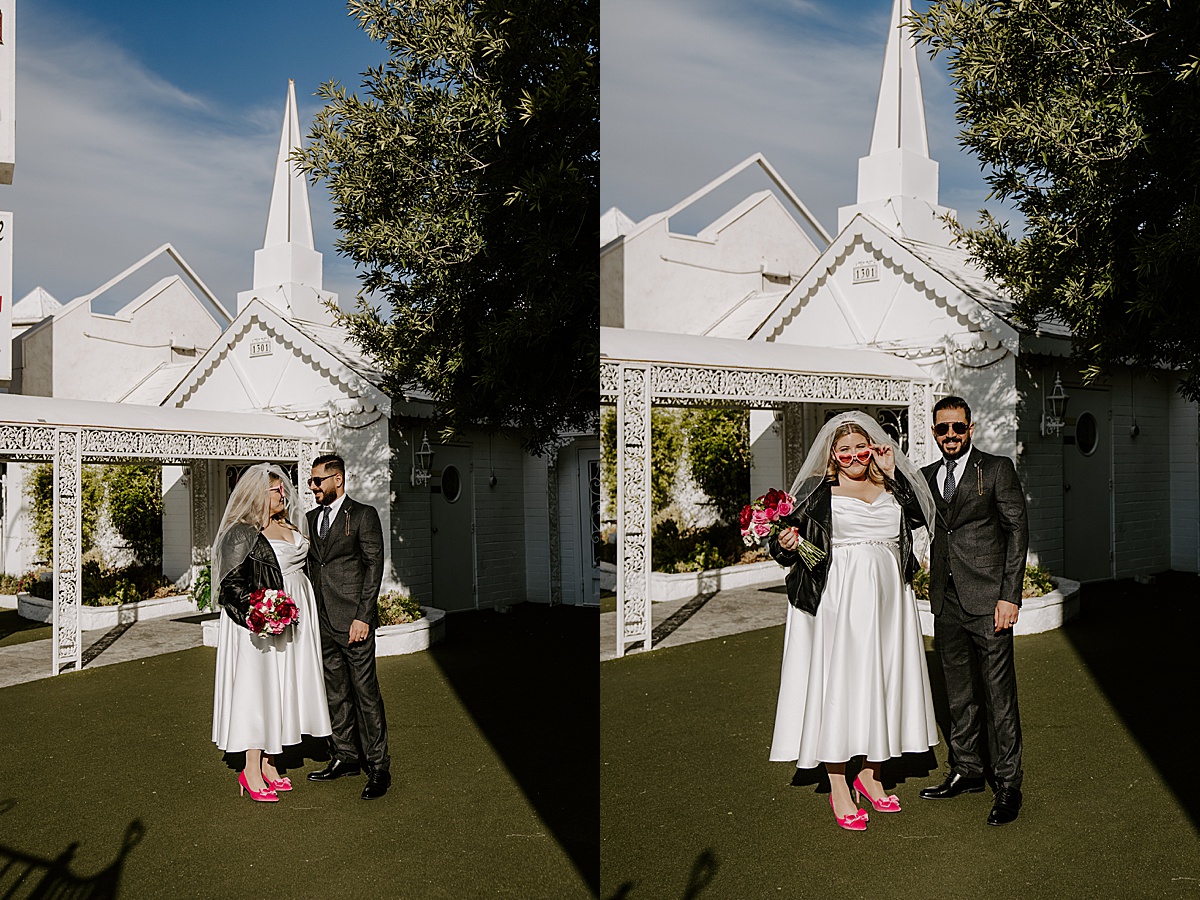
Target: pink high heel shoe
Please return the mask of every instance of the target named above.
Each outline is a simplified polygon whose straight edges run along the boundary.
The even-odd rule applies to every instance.
[[[256,791],[248,785],[244,770],[239,774],[238,781],[240,786],[239,793],[239,798],[244,792],[248,792],[253,800],[261,802],[278,802],[278,797],[275,791],[269,786],[261,791]]]
[[[844,829],[854,831],[865,831],[868,820],[868,814],[865,810],[859,809],[852,813],[844,817],[838,817],[834,805],[833,797],[830,795],[830,806],[834,813],[837,824]]]
[[[859,801],[864,797],[870,802],[875,811],[889,813],[900,812],[901,810],[899,799],[896,795],[888,795],[878,801],[872,798],[862,785],[860,778],[856,776],[853,786]]]
[[[276,792],[284,792],[293,790],[292,785],[289,777],[285,776],[274,780],[264,779],[270,789]]]

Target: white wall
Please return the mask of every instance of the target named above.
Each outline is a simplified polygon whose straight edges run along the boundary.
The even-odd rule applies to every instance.
[[[191,508],[189,486],[184,478],[185,468],[178,466],[162,466],[163,514],[162,518],[163,536],[163,574],[173,581],[178,581],[191,573]]]
[[[1111,379],[1110,393],[1112,412],[1113,453],[1114,575],[1119,578],[1168,570],[1171,560],[1171,496],[1169,394],[1171,388],[1167,382],[1156,383],[1119,373]],[[1139,432],[1135,438],[1129,432],[1136,420]]]
[[[1197,403],[1183,399],[1177,392],[1172,392],[1168,404],[1170,444],[1169,457],[1170,475],[1171,569],[1183,572],[1200,572],[1200,479],[1197,474],[1200,463]]]
[[[473,439],[473,485],[475,505],[477,572],[476,576],[477,598],[479,607],[512,605],[526,600],[524,497],[524,454],[516,440],[500,435],[492,435],[490,449],[487,437],[480,435]],[[488,484],[492,473],[496,479],[495,487]]]
[[[750,477],[750,496],[747,501],[762,495],[772,487],[785,490],[791,485],[784,483],[785,477],[784,472],[785,466],[782,417],[776,422],[776,415],[783,416],[771,410],[750,410],[749,430],[752,459]]]
[[[525,455],[523,461],[523,502],[526,596],[528,601],[547,604],[551,601],[551,571],[548,496],[548,473],[547,462],[544,458]]]

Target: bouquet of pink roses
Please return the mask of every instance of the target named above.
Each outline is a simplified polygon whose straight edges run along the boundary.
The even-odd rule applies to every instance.
[[[795,527],[784,523],[783,519],[794,511],[796,504],[795,498],[787,492],[772,488],[768,492],[744,507],[738,518],[744,543],[749,546],[767,543],[782,530]],[[797,534],[799,544],[797,551],[808,569],[812,570],[824,557],[826,553]]]
[[[294,600],[283,591],[260,588],[251,594],[251,602],[246,621],[249,629],[252,633],[260,635],[280,635],[286,627],[298,621],[298,609]]]

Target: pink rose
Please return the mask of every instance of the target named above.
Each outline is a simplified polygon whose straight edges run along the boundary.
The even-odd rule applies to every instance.
[[[770,521],[770,515],[767,510],[755,508],[753,512],[751,521],[756,525],[766,523]]]
[[[769,523],[757,523],[752,526],[753,532],[760,538],[767,538],[771,533],[772,529]]]
[[[794,505],[789,499],[782,499],[777,506],[777,511],[780,516],[788,516],[794,509]]]

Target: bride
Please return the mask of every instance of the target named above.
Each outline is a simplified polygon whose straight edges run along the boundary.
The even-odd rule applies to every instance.
[[[262,463],[245,470],[231,494],[213,546],[212,590],[221,608],[215,677],[212,740],[226,753],[246,752],[245,767],[238,777],[240,793],[247,790],[255,801],[278,802],[278,793],[293,789],[289,778],[281,776],[274,761],[285,745],[300,744],[302,734],[325,737],[331,734],[312,586],[303,571],[309,547],[306,520],[299,506],[297,489],[277,465]],[[247,624],[251,593],[260,588],[282,590],[296,602],[298,621],[278,635],[252,633]]]
[[[913,531],[934,520],[934,500],[920,471],[898,450],[874,418],[853,410],[833,417],[820,431],[792,489],[797,509],[784,519],[790,526],[770,542],[774,559],[792,568],[786,578],[789,597],[779,695],[770,758],[812,769],[823,763],[831,785],[830,803],[839,826],[852,831],[864,831],[869,815],[854,804],[845,765],[857,756],[866,757],[852,789],[878,812],[900,812],[899,798],[885,793],[880,778],[882,761],[910,752],[925,752],[938,741],[916,602],[910,583],[918,564]],[[801,537],[811,549],[807,562],[798,550]]]

